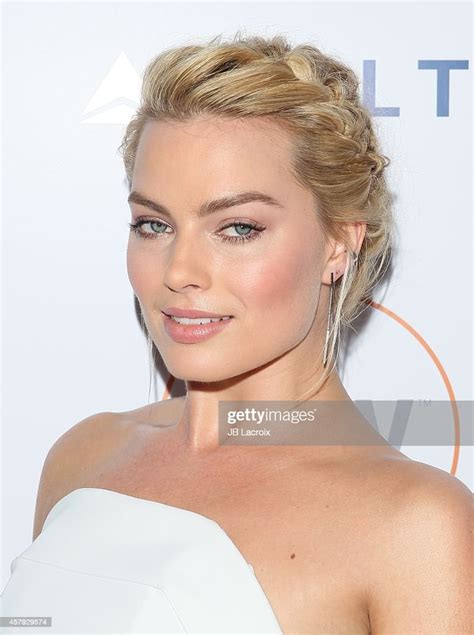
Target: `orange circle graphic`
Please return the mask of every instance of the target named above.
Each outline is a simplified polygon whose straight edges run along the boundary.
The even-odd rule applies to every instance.
[[[455,438],[454,443],[454,452],[450,472],[454,476],[456,473],[459,457],[460,441],[460,434],[459,413],[452,385],[444,368],[436,354],[423,337],[409,324],[402,318],[389,309],[378,303],[371,301],[366,302],[367,304],[374,307],[393,319],[410,333],[421,345],[431,358],[438,370],[441,376],[449,396],[453,413],[453,418]]]

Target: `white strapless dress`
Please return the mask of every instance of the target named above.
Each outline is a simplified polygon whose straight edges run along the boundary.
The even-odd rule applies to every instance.
[[[0,626],[1,633],[82,633],[272,633],[283,635],[275,614],[253,570],[231,539],[218,523],[203,515],[185,509],[100,488],[75,489],[58,501],[49,512],[40,535],[10,565],[11,575],[2,593],[0,615],[6,617],[51,617],[51,626]]]

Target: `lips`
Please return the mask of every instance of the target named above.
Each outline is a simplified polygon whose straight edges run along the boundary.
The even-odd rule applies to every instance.
[[[187,344],[202,342],[210,338],[226,328],[233,320],[232,316],[230,319],[198,325],[199,324],[180,324],[162,311],[164,318],[164,327],[167,334],[176,342]]]
[[[203,317],[204,318],[214,318],[233,317],[232,315],[228,314],[210,313],[212,312],[203,311],[195,309],[182,309],[178,307],[168,307],[162,310],[165,315],[170,316],[180,317],[197,318]]]

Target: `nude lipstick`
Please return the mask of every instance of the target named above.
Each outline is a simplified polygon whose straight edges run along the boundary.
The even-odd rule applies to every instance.
[[[218,321],[209,322],[209,317],[201,317],[200,320],[206,322],[202,324],[194,324],[179,323],[169,314],[162,311],[165,331],[175,341],[179,343],[196,343],[205,341],[226,328],[229,323],[234,319],[233,316],[224,316],[220,318],[214,318]],[[182,314],[179,318],[184,318],[185,322],[187,317],[191,318],[191,313],[197,313],[197,311],[191,311],[185,316],[186,311],[175,311]],[[199,320],[199,317],[192,316],[193,321]]]

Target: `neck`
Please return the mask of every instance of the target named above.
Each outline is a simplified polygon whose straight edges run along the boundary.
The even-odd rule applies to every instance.
[[[280,408],[279,402],[294,402],[319,401],[333,401],[352,402],[337,373],[335,369],[316,393],[301,377],[292,385],[287,381],[270,385],[266,382],[260,383],[251,376],[222,382],[202,383],[193,381],[187,382],[187,392],[183,400],[182,409],[177,423],[174,427],[175,439],[185,453],[197,457],[218,453],[229,439],[227,437],[228,424],[219,415],[219,402],[236,402],[228,405],[231,409],[238,410],[255,407],[262,410],[267,407]],[[246,446],[246,452],[250,448],[260,449],[264,445],[269,445],[264,441],[256,445]],[[282,404],[283,409],[293,408],[293,403]],[[262,402],[245,404],[241,402]]]

